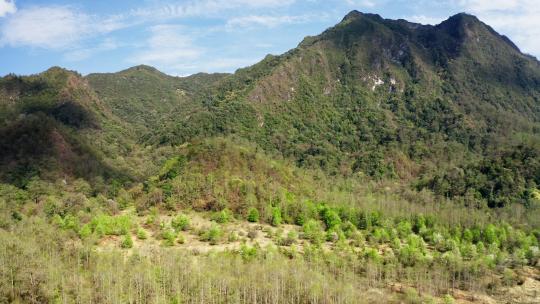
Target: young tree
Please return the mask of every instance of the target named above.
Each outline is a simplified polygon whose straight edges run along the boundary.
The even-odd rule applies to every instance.
[[[247,220],[254,223],[259,221],[259,210],[253,207],[248,210]]]

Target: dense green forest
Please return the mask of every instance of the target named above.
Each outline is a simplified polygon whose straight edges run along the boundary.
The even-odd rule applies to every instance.
[[[434,27],[352,11],[337,25],[314,37],[306,37],[295,49],[230,74],[197,74],[187,77],[172,77],[148,66],[138,66],[116,73],[83,75],[57,67],[32,76],[6,75],[0,82],[0,303],[444,303],[535,303],[540,295],[540,63],[472,15],[459,14]]]

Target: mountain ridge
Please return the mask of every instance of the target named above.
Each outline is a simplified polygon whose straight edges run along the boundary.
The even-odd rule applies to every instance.
[[[474,162],[497,149],[497,141],[514,142],[512,138],[522,133],[536,138],[540,120],[540,69],[537,61],[521,53],[515,45],[474,16],[463,13],[455,15],[437,25],[420,25],[402,20],[385,19],[378,15],[351,11],[339,23],[316,36],[306,37],[297,47],[281,55],[268,55],[260,62],[230,74],[196,74],[186,77],[170,76],[146,65],[135,66],[115,73],[74,74],[78,84],[90,93],[101,107],[97,112],[109,112],[107,136],[118,134],[115,127],[128,128],[126,139],[139,145],[174,146],[205,137],[234,135],[254,142],[264,149],[294,160],[300,166],[319,167],[332,173],[349,175],[358,171],[376,178],[429,179],[443,162],[444,171],[461,162]],[[54,81],[54,72],[62,68],[52,68],[41,75]],[[441,150],[446,150],[447,158],[441,158]],[[456,148],[467,152],[455,154]]]

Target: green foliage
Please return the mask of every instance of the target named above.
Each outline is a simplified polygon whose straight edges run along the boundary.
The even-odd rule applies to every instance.
[[[324,207],[323,207],[320,213],[323,221],[325,223],[327,230],[328,230],[332,229],[341,225],[341,219],[336,211],[330,208]]]
[[[165,228],[161,233],[161,237],[163,240],[163,244],[166,246],[174,246],[177,234],[173,229]]]
[[[281,210],[279,207],[275,207],[273,208],[272,209],[271,218],[270,222],[272,225],[277,227],[278,226],[282,223],[282,215]]]
[[[183,214],[180,214],[173,218],[171,222],[171,226],[178,232],[181,231],[185,231],[189,229],[190,227],[190,220],[188,216]]]
[[[79,235],[81,239],[84,239],[88,237],[92,234],[92,229],[90,224],[84,224],[79,231]]]
[[[148,236],[146,230],[142,229],[143,228],[138,228],[137,231],[137,238],[140,240],[144,240],[148,238]]]
[[[240,255],[245,261],[249,261],[255,259],[258,253],[258,251],[256,247],[250,247],[246,245],[242,245],[240,249]]]
[[[182,169],[185,165],[186,161],[185,157],[181,156],[177,156],[166,161],[159,173],[159,177],[161,180],[168,179],[172,179],[179,175]]]
[[[407,221],[400,221],[397,226],[396,228],[400,237],[403,238],[407,237],[408,236],[413,232],[411,223]]]
[[[99,236],[110,235],[126,235],[130,230],[132,226],[132,220],[129,215],[113,216],[103,214],[97,216],[90,221],[90,225],[93,232]]]
[[[253,207],[248,210],[247,220],[254,223],[259,221],[259,212],[255,207],[254,209]]]
[[[304,238],[310,241],[315,244],[321,244],[324,239],[324,231],[319,222],[319,221],[313,219],[309,219],[303,226],[302,229],[303,234],[303,238]]]
[[[133,241],[130,234],[127,234],[123,236],[120,246],[125,249],[128,249],[133,247]]]
[[[370,248],[368,247],[364,249],[364,256],[369,260],[376,263],[380,263],[382,262],[382,258],[378,251],[374,248]]]
[[[208,241],[211,245],[215,245],[216,244],[221,240],[223,233],[220,227],[220,226],[214,224],[209,228],[205,231],[204,230],[199,238],[203,241]]]
[[[226,223],[230,222],[233,218],[233,215],[231,211],[227,208],[226,208],[222,210],[218,212],[217,212],[212,216],[212,220],[216,221],[218,223]]]
[[[455,302],[454,298],[451,295],[447,294],[443,297],[443,303],[446,304],[454,304]]]

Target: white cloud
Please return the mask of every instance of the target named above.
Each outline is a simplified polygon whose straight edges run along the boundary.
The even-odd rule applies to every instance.
[[[86,48],[82,48],[70,51],[64,54],[64,58],[68,61],[80,61],[91,57],[99,53],[116,49],[120,47],[119,43],[114,40],[115,39],[110,38],[106,38],[106,39],[94,47]]]
[[[49,49],[61,49],[72,48],[80,41],[86,38],[100,34],[108,33],[124,26],[119,19],[115,17],[99,19],[95,17],[75,10],[70,7],[64,6],[56,6],[52,7],[32,7],[27,9],[23,9],[12,15],[7,19],[0,30],[0,45],[39,47]]]
[[[0,0],[0,17],[3,17],[7,15],[8,14],[12,14],[16,12],[17,10],[14,0]]]
[[[459,3],[460,5],[465,7],[472,11],[478,12],[491,11],[506,11],[506,10],[519,8],[521,4],[524,4],[519,2],[529,2],[531,1],[511,0],[460,0]]]
[[[147,42],[147,47],[141,51],[135,54],[135,56],[129,60],[131,63],[142,64],[155,65],[159,67],[169,67],[183,63],[187,61],[192,61],[198,59],[204,51],[202,48],[195,46],[189,35],[183,33],[184,28],[176,25],[157,25],[150,28],[151,35]]]
[[[377,3],[382,1],[378,0],[380,1],[374,0],[345,0],[348,5],[353,6],[358,6],[371,8],[376,6],[380,3]]]
[[[446,19],[446,17],[435,17],[423,15],[416,15],[414,16],[408,17],[407,20],[413,22],[423,24],[436,25],[440,23]]]
[[[307,22],[311,18],[307,15],[301,16],[287,16],[289,15],[281,16],[253,15],[248,15],[250,16],[235,17],[228,20],[225,26],[230,29],[240,27],[260,26],[269,27],[274,27],[285,24],[294,24]]]
[[[191,1],[181,4],[167,5],[152,9],[153,8],[143,8],[135,10],[131,12],[132,16],[142,17],[152,19],[175,18],[201,16],[212,16],[223,13],[225,11],[239,9],[258,9],[284,7],[288,6],[294,3],[297,0],[206,0],[202,1]]]

